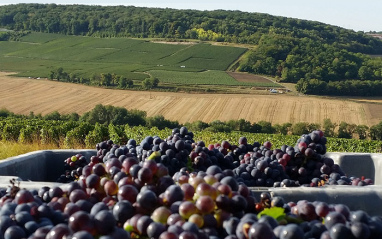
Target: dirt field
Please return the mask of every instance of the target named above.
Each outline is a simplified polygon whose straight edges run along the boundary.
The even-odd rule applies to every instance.
[[[349,123],[371,125],[379,123],[382,119],[382,99],[369,99],[346,99],[318,98],[308,96],[272,95],[192,94],[128,91],[104,89],[75,84],[20,78],[8,76],[4,73],[0,73],[0,108],[4,108],[19,114],[28,114],[31,110],[36,114],[46,114],[57,110],[61,113],[76,112],[80,114],[90,110],[97,104],[120,106],[129,109],[137,109],[146,111],[149,117],[160,114],[169,119],[178,121],[182,123],[200,120],[207,122],[215,120],[226,120],[243,118],[251,122],[256,122],[263,120],[273,123],[298,122],[307,122],[322,123],[323,119],[328,118],[337,123],[344,121]]]
[[[236,79],[237,81],[242,82],[247,82],[254,83],[252,82],[259,83],[271,83],[273,82],[261,76],[259,76],[247,73],[237,72],[227,72],[230,76]]]

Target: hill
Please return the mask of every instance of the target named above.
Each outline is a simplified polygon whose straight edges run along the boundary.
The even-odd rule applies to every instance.
[[[298,83],[297,91],[308,94],[351,95],[381,95],[382,90],[382,59],[371,55],[382,55],[382,41],[367,34],[317,22],[290,18],[273,16],[266,14],[219,10],[211,11],[182,10],[117,6],[104,7],[100,6],[37,4],[19,4],[0,7],[0,27],[18,31],[36,31],[40,32],[99,37],[103,38],[112,37],[158,38],[174,41],[186,39],[190,40],[211,41],[253,45],[233,67],[238,70],[251,73],[269,75],[275,77],[280,81]],[[5,32],[3,39],[11,38],[15,39],[20,38],[11,32]]]
[[[238,74],[231,76],[224,71],[244,54],[248,49],[243,47],[221,46],[208,43],[188,42],[175,43],[150,41],[141,39],[121,38],[101,38],[76,36],[48,33],[39,33],[33,32],[20,37],[17,41],[0,41],[0,70],[17,72],[18,76],[37,78],[41,77],[59,80],[100,86],[99,76],[109,74],[113,82],[101,85],[108,87],[119,87],[119,75],[136,82],[130,88],[139,89],[142,85],[142,81],[149,77],[159,79],[160,83],[156,90],[173,91],[177,90],[200,91],[210,89],[214,91],[230,92],[243,87],[248,88],[265,87],[278,88],[282,86],[264,78],[248,81],[242,81]],[[58,78],[57,71],[62,72]]]

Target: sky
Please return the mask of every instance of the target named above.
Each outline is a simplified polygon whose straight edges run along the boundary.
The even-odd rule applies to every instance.
[[[68,4],[103,5],[103,6],[112,5],[119,5],[143,7],[173,8],[178,9],[213,10],[221,9],[228,10],[238,10],[248,12],[252,12],[267,13],[272,15],[290,17],[321,22],[354,30],[367,32],[372,31],[382,31],[382,1],[378,0],[284,0],[190,0],[186,1],[182,0],[169,0],[167,1],[153,0],[126,1],[120,0],[29,0],[0,0],[0,5],[4,5],[22,3],[45,3]]]

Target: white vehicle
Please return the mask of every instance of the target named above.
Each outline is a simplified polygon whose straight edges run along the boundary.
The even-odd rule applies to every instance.
[[[274,89],[270,89],[270,92],[273,93],[278,93],[278,91]]]

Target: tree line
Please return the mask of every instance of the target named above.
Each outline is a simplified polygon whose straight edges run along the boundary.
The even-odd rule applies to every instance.
[[[382,120],[379,124],[371,126],[350,124],[342,121],[338,124],[334,123],[329,119],[325,119],[322,124],[302,122],[296,123],[272,124],[266,121],[261,121],[252,123],[243,119],[237,120],[222,121],[216,120],[208,123],[201,121],[190,122],[182,124],[191,130],[196,131],[224,132],[228,133],[236,131],[252,133],[278,134],[287,135],[298,135],[307,134],[317,129],[321,129],[327,137],[366,139],[382,140]],[[122,125],[154,127],[160,129],[181,127],[182,125],[177,121],[173,121],[166,119],[160,115],[148,117],[146,112],[134,109],[129,111],[125,108],[99,104],[91,110],[80,116],[78,113],[62,114],[56,111],[45,115],[38,114],[36,115],[32,112],[27,116],[15,114],[5,109],[0,109],[0,117],[17,117],[22,118],[51,120],[71,121],[86,123],[93,125],[97,123],[103,125]]]
[[[134,84],[134,81],[125,77],[121,75],[118,75],[114,73],[104,73],[98,74],[94,73],[90,78],[83,77],[79,77],[76,73],[72,72],[71,73],[65,72],[63,68],[61,67],[51,71],[49,74],[48,80],[54,80],[66,82],[77,83],[88,85],[101,86],[108,87],[112,87],[120,89],[131,89],[135,87],[140,87],[144,89],[150,89],[158,87],[159,79],[151,76],[145,79],[138,84]]]

